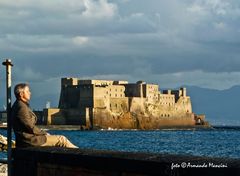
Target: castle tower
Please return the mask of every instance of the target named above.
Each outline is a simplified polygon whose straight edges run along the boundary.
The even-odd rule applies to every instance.
[[[183,97],[186,97],[187,95],[185,86],[184,88],[180,88],[182,89],[182,93]]]
[[[187,96],[187,92],[185,87],[181,87],[180,90],[180,95],[179,93],[180,96],[185,97]]]

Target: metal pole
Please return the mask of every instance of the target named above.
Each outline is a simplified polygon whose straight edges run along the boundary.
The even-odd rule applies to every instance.
[[[7,95],[6,100],[7,98],[7,143],[7,150],[8,168],[8,176],[11,176],[12,174],[12,157],[11,159],[12,151],[12,127],[11,112],[11,68],[13,65],[10,59],[6,59],[6,61],[2,63],[5,67],[6,65],[6,87]]]

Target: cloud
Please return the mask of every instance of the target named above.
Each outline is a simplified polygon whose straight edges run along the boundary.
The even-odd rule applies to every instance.
[[[77,37],[73,37],[72,40],[74,44],[78,45],[82,45],[87,42],[88,42],[89,38],[88,40],[88,37],[76,36]]]
[[[34,52],[51,51],[63,49],[63,44],[65,45],[67,44],[69,39],[65,38],[64,36],[56,35],[34,35],[14,34],[6,34],[4,37],[0,38],[0,45],[7,50],[17,51]]]
[[[193,13],[202,14],[204,13],[204,8],[201,6],[197,4],[195,4],[191,5],[191,6],[187,8],[187,10]]]
[[[13,77],[14,82],[16,80],[20,82],[27,82],[25,81],[33,82],[37,81],[37,82],[43,78],[41,73],[39,72],[37,72],[31,69],[30,67],[20,68],[18,66],[14,66]]]
[[[117,10],[117,6],[116,5],[112,3],[108,3],[107,0],[101,0],[97,1],[89,0],[84,0],[84,4],[85,8],[84,12],[81,14],[85,17],[90,18],[110,18],[114,16]]]
[[[112,18],[117,14],[117,7],[114,3],[110,3],[106,0],[83,0],[85,1],[72,0],[69,2],[65,0],[53,0],[50,2],[46,0],[41,1],[29,0],[22,0],[18,3],[8,2],[0,0],[0,14],[1,26],[2,28],[0,33],[13,33],[34,34],[48,35],[51,34],[55,35],[62,34],[66,34],[71,35],[76,34],[79,32],[88,32],[91,27],[95,27],[99,25],[99,23],[107,21]]]
[[[66,76],[98,78],[102,79],[107,78],[123,79],[135,82],[140,79],[149,82],[157,82],[167,87],[175,87],[183,83],[209,87],[216,87],[220,89],[239,83],[237,76],[240,71],[239,32],[240,2],[236,0],[201,0],[181,1],[177,0],[167,1],[154,0],[150,1],[142,0],[73,0],[69,1],[65,0],[38,1],[34,0],[21,0],[17,2],[0,0],[0,19],[1,23],[0,38],[0,52],[2,58],[11,57],[16,66],[13,70],[15,81],[26,80],[38,85],[34,88],[48,86],[52,88],[51,79],[56,80]]]
[[[206,14],[211,15],[211,14],[219,16],[223,16],[228,15],[231,10],[234,9],[230,1],[218,0],[197,0],[199,1],[194,1],[194,3],[187,9],[190,11],[197,14]],[[234,4],[236,2],[235,0]]]

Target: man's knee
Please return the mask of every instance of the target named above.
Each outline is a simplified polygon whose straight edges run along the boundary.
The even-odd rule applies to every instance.
[[[68,142],[68,140],[65,136],[61,135],[59,136],[59,140],[61,143],[62,144],[65,146]]]

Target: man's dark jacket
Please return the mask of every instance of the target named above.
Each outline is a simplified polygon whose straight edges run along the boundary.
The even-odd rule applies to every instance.
[[[15,133],[16,141],[16,146],[19,147],[35,146],[39,146],[45,143],[46,141],[46,132],[41,130],[36,126],[35,125],[37,121],[37,117],[36,116],[29,107],[29,104],[24,102],[20,100],[16,100],[12,107],[11,114],[11,116],[13,124],[13,128]]]

